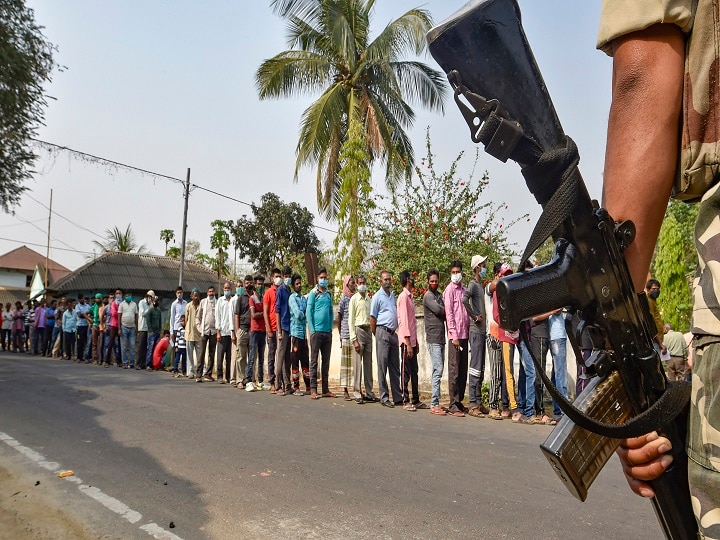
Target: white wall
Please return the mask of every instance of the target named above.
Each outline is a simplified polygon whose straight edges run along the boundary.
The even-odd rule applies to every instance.
[[[22,288],[26,287],[26,274],[18,272],[9,271],[5,270],[0,270],[0,286],[14,288]]]

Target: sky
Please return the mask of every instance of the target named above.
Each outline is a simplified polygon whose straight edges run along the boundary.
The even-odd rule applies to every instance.
[[[47,37],[57,46],[56,61],[65,68],[55,72],[45,91],[51,98],[37,139],[183,180],[189,167],[192,183],[247,203],[258,202],[263,194],[272,190],[287,202],[298,202],[315,214],[317,226],[336,231],[336,224],[326,222],[317,212],[314,169],[302,169],[297,183],[293,182],[297,137],[302,113],[317,95],[260,102],[253,77],[261,62],[286,49],[285,22],[271,12],[270,1],[108,0],[26,0]],[[44,254],[47,240],[48,206],[52,189],[51,258],[73,270],[101,251],[92,242],[101,239],[107,228],[132,226],[138,241],[154,254],[164,253],[160,230],[174,229],[179,246],[183,209],[183,186],[170,180],[74,157],[66,151],[49,152],[39,147],[36,172],[13,215],[0,214],[0,254],[24,244]],[[592,197],[600,197],[607,117],[610,99],[611,59],[595,49],[600,1],[552,0],[519,0],[523,25],[566,133],[577,142],[581,157],[580,167]],[[466,177],[472,169],[475,146],[449,92],[443,115],[416,108],[416,122],[409,132],[418,159],[424,155],[425,133],[429,127],[437,170],[445,170],[460,152],[466,152],[458,170]],[[518,166],[511,162],[504,164],[481,151],[479,171],[488,170],[491,182],[484,195],[490,200],[507,202],[509,219],[528,213],[532,222],[521,221],[509,234],[521,252],[541,211],[526,188]],[[200,242],[201,252],[210,253],[211,222],[216,219],[236,219],[251,212],[249,206],[196,188],[190,195],[187,237]],[[412,7],[428,9],[437,24],[465,3],[452,0],[377,0],[372,25],[376,32]],[[384,178],[380,169],[373,174],[374,189],[384,192]],[[318,228],[318,238],[331,246],[334,234]],[[439,69],[429,54],[420,59]]]

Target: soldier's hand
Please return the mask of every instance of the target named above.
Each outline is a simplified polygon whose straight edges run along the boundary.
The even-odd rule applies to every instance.
[[[626,479],[632,491],[641,496],[650,498],[654,496],[654,490],[645,482],[658,478],[672,463],[673,457],[666,453],[671,450],[671,443],[667,438],[660,436],[654,431],[644,436],[624,440],[618,448],[617,453],[622,465]]]

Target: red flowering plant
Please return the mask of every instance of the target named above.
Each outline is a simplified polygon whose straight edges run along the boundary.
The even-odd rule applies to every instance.
[[[477,180],[474,173],[480,157],[477,149],[473,166],[469,174],[463,177],[457,167],[464,154],[460,153],[445,172],[436,171],[428,129],[426,140],[427,155],[416,168],[411,180],[387,196],[377,195],[377,207],[370,218],[367,256],[364,263],[370,287],[374,290],[379,286],[379,272],[384,269],[391,271],[394,277],[393,289],[397,294],[402,289],[397,275],[403,270],[409,270],[415,278],[415,298],[420,299],[427,289],[427,271],[431,268],[439,269],[441,276],[441,290],[449,281],[449,263],[459,259],[463,264],[464,284],[471,278],[470,260],[473,255],[480,254],[488,257],[488,267],[498,260],[505,260],[517,255],[516,246],[508,240],[508,231],[519,221],[528,219],[527,214],[516,218],[508,218],[508,205],[504,202],[491,201],[484,192],[490,182],[487,171]]]

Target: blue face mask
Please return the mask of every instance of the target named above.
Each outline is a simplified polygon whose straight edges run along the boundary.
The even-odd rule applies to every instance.
[[[245,291],[244,287],[237,287],[236,289],[236,293],[238,296],[243,295]]]
[[[227,298],[229,298],[232,294],[232,292],[228,290],[225,290],[224,292],[224,296]]]
[[[292,281],[290,277],[286,277],[284,280],[285,285],[289,287],[292,285]]]
[[[322,278],[318,280],[318,285],[323,288],[326,288],[328,283],[326,278]]]
[[[483,267],[480,271],[479,275],[481,279],[484,279],[487,275],[488,271],[486,267]]]

